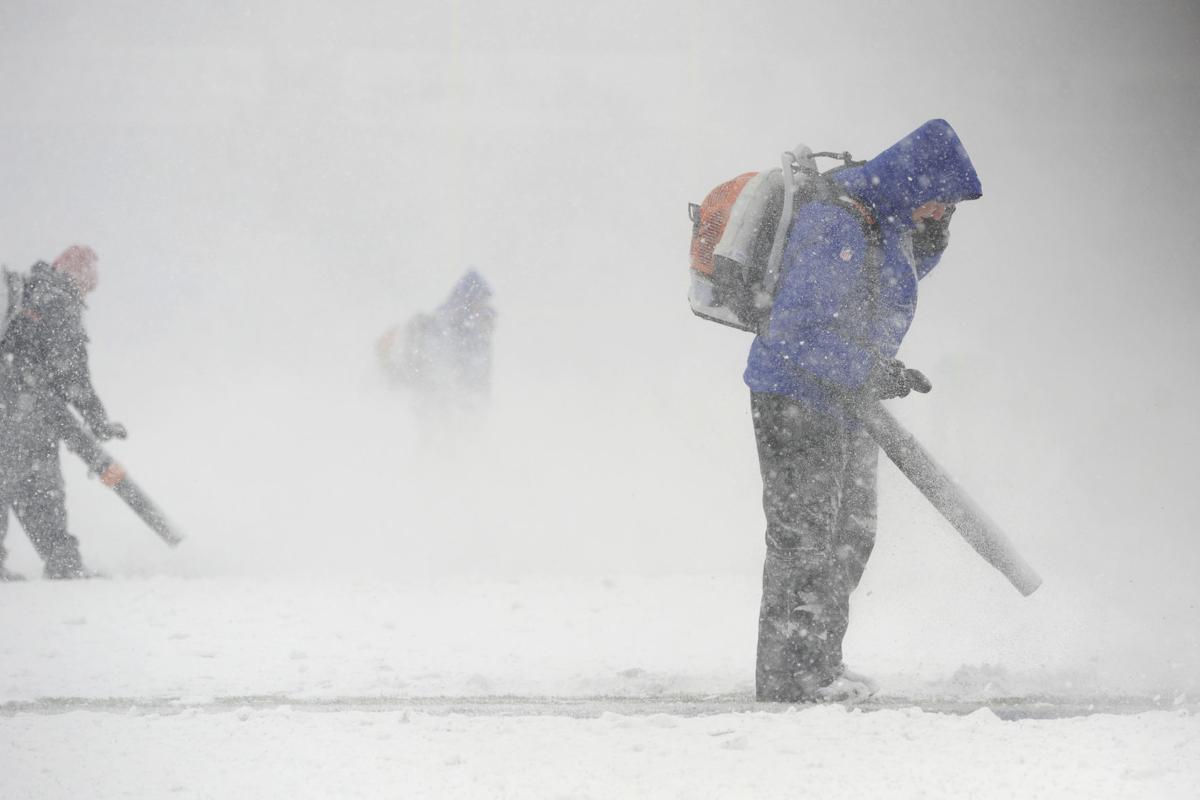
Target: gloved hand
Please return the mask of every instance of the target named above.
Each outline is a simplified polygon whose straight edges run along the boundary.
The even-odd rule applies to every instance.
[[[933,387],[931,382],[923,373],[916,369],[906,368],[904,372],[905,381],[909,389],[922,394],[930,392]]]
[[[124,425],[118,422],[114,422],[106,420],[92,427],[93,434],[101,441],[107,441],[113,438],[122,439],[127,438],[127,431]]]
[[[905,367],[902,361],[895,359],[886,359],[878,362],[872,370],[864,386],[863,397],[877,399],[887,399],[907,396],[910,392]]]
[[[864,387],[863,395],[868,398],[877,399],[904,398],[912,391],[927,393],[932,390],[932,382],[919,370],[906,368],[903,362],[897,359],[886,359],[876,364]]]

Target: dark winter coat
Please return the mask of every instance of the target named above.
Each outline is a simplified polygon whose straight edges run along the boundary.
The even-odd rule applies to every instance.
[[[840,413],[839,395],[860,389],[879,360],[894,358],[912,321],[917,301],[917,282],[935,266],[939,256],[919,260],[912,254],[913,210],[932,200],[950,204],[982,196],[980,183],[970,159],[949,123],[933,119],[864,165],[835,172],[833,178],[875,215],[884,236],[877,294],[872,292],[873,272],[866,268],[867,241],[860,216],[838,205],[816,202],[800,207],[792,223],[784,253],[779,281],[768,329],[753,342],[743,378],[752,391],[785,395],[826,413]]]
[[[83,325],[84,296],[66,275],[53,269],[43,262],[35,264],[25,285],[22,310],[10,323],[0,343],[0,358],[11,359],[10,373],[19,393],[30,399],[34,407],[23,409],[31,426],[41,429],[36,434],[48,442],[57,442],[60,437],[55,419],[65,405],[74,406],[90,428],[95,429],[107,422],[106,412],[92,384],[87,353],[88,338]]]

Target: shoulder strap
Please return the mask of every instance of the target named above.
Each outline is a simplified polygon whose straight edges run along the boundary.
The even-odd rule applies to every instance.
[[[781,173],[783,185],[783,199],[780,209],[780,219],[776,227],[768,260],[767,269],[763,277],[763,291],[767,298],[773,298],[776,284],[778,280],[783,253],[795,209],[794,202],[797,186],[796,155],[789,150],[781,155]]]
[[[763,283],[763,290],[768,308],[774,295],[780,272],[783,253],[795,211],[795,201],[798,196],[808,200],[826,200],[847,210],[860,220],[867,245],[864,265],[868,274],[869,298],[872,317],[877,315],[881,280],[883,235],[878,221],[868,206],[846,193],[842,187],[831,180],[830,175],[839,170],[866,163],[855,161],[849,153],[814,152],[806,146],[800,145],[792,151],[784,152],[781,157],[784,197]],[[815,161],[818,157],[838,158],[843,164],[822,174]],[[769,325],[770,314],[766,313],[762,322],[762,326]]]
[[[834,199],[835,204],[849,211],[859,218],[867,245],[867,249],[864,258],[864,267],[867,277],[869,310],[871,321],[875,320],[878,316],[882,276],[883,246],[882,230],[874,214],[865,204],[844,192],[840,192]],[[874,350],[868,343],[862,343],[869,349]]]
[[[849,210],[862,220],[868,247],[877,249],[882,243],[882,236],[877,221],[867,207],[849,195],[829,177],[839,170],[866,163],[854,160],[849,153],[814,152],[805,145],[799,145],[793,150],[781,154],[781,166],[784,194],[779,223],[776,229],[768,262],[768,267],[763,279],[763,288],[768,297],[773,297],[780,270],[788,233],[795,213],[796,199],[811,200],[828,200]],[[843,164],[822,173],[816,163],[818,157],[842,159]]]
[[[798,145],[794,150],[781,153],[781,170],[784,192],[779,221],[772,244],[766,273],[763,279],[763,290],[768,298],[773,298],[780,271],[783,253],[794,216],[797,196],[813,199],[819,192],[821,177],[813,152],[806,145]]]

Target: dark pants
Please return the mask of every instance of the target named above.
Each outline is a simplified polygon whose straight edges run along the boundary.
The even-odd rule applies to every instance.
[[[4,566],[4,542],[11,508],[44,564],[46,577],[73,577],[82,571],[78,540],[68,532],[64,484],[59,456],[60,434],[55,418],[62,411],[57,400],[47,400],[23,391],[22,382],[16,379],[7,363],[0,357],[0,567]]]
[[[876,480],[878,447],[865,431],[838,417],[826,415],[778,395],[752,393],[752,411],[763,484],[763,504],[767,522],[762,604],[760,609],[756,680],[758,700],[790,701],[810,699],[813,691],[835,680],[842,666],[841,645],[848,625],[849,595],[858,584],[874,544],[876,521]]]
[[[11,498],[5,498],[0,510],[0,566],[6,553],[3,546],[8,523],[8,510],[10,506],[44,564],[47,577],[69,577],[83,569],[77,539],[68,532],[64,484],[59,458],[58,443],[54,441],[53,446],[42,448],[32,457],[28,470],[11,484]]]

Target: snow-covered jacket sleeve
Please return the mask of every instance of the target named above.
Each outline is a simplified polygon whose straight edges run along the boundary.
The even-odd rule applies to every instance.
[[[780,279],[766,336],[768,345],[796,367],[843,387],[856,390],[863,385],[878,359],[863,332],[870,329],[870,295],[866,264],[867,243],[860,221],[846,210],[831,206],[809,207],[801,210],[793,227],[784,256]]]
[[[93,429],[107,421],[107,414],[92,383],[87,350],[88,339],[83,326],[81,304],[69,302],[54,303],[46,312],[46,328],[49,332],[48,341],[47,363],[52,387],[62,399],[76,408],[89,426]]]

